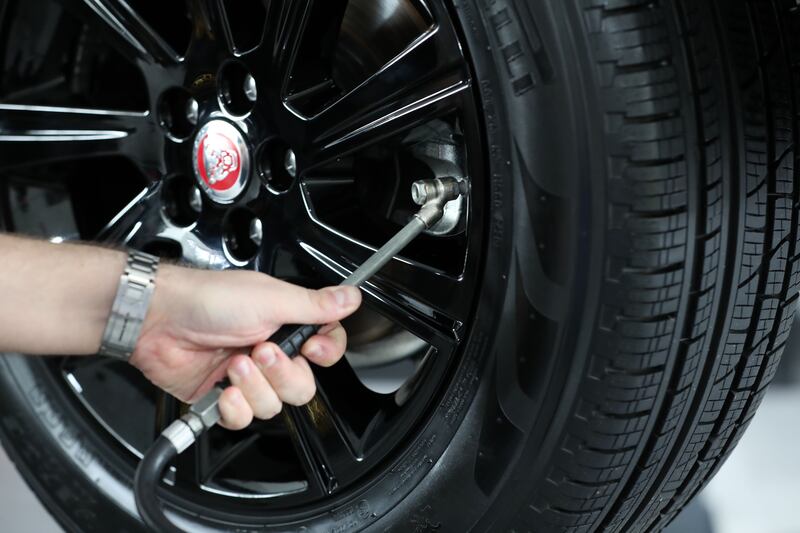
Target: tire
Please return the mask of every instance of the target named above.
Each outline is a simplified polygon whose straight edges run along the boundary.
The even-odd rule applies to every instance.
[[[798,70],[800,13],[791,0],[493,0],[454,0],[450,6],[470,55],[482,108],[488,156],[487,247],[479,300],[459,363],[427,423],[411,436],[404,452],[368,487],[302,521],[256,525],[228,515],[225,524],[205,521],[200,506],[182,513],[197,528],[253,530],[370,531],[654,531],[667,525],[720,468],[748,425],[774,375],[793,319],[798,290],[798,224],[800,193],[795,164],[798,135]],[[27,481],[67,531],[135,531],[141,528],[130,508],[132,467],[111,461],[111,447],[43,368],[42,361],[13,356],[0,361],[0,431],[4,445]]]

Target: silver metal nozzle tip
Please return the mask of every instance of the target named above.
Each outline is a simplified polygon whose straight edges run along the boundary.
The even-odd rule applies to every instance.
[[[412,190],[411,192],[414,203],[421,206],[427,201],[428,197],[427,187],[425,181],[417,181],[412,184]]]
[[[415,181],[412,185],[412,199],[416,204],[421,206],[427,203],[437,201],[442,203],[446,203],[454,200],[462,195],[466,195],[468,191],[468,186],[466,181],[451,177]]]

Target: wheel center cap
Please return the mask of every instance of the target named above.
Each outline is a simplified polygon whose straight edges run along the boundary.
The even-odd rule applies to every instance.
[[[239,130],[230,123],[222,120],[212,120],[205,124],[199,131],[195,139],[193,150],[193,164],[196,178],[200,186],[212,200],[222,204],[230,203],[242,192],[246,185],[249,174],[249,167],[250,161],[249,152],[243,136]]]

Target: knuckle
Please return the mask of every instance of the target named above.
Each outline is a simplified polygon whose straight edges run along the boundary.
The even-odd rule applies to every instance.
[[[326,309],[326,301],[324,293],[320,291],[308,289],[306,293],[311,307],[316,308]]]
[[[232,357],[229,362],[229,366],[234,366],[238,364],[246,363],[247,361],[245,360],[249,359],[249,357],[243,354],[237,354]]]

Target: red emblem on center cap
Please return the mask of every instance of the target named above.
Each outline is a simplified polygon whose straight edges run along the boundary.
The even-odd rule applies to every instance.
[[[211,189],[222,192],[230,189],[236,184],[241,173],[241,154],[235,142],[223,133],[216,131],[209,131],[201,138],[196,151],[196,167],[201,177]]]
[[[233,203],[246,187],[249,175],[250,163],[249,149],[241,131],[228,121],[215,118],[202,126],[195,139],[193,147],[193,165],[197,182],[212,201],[223,204]]]

